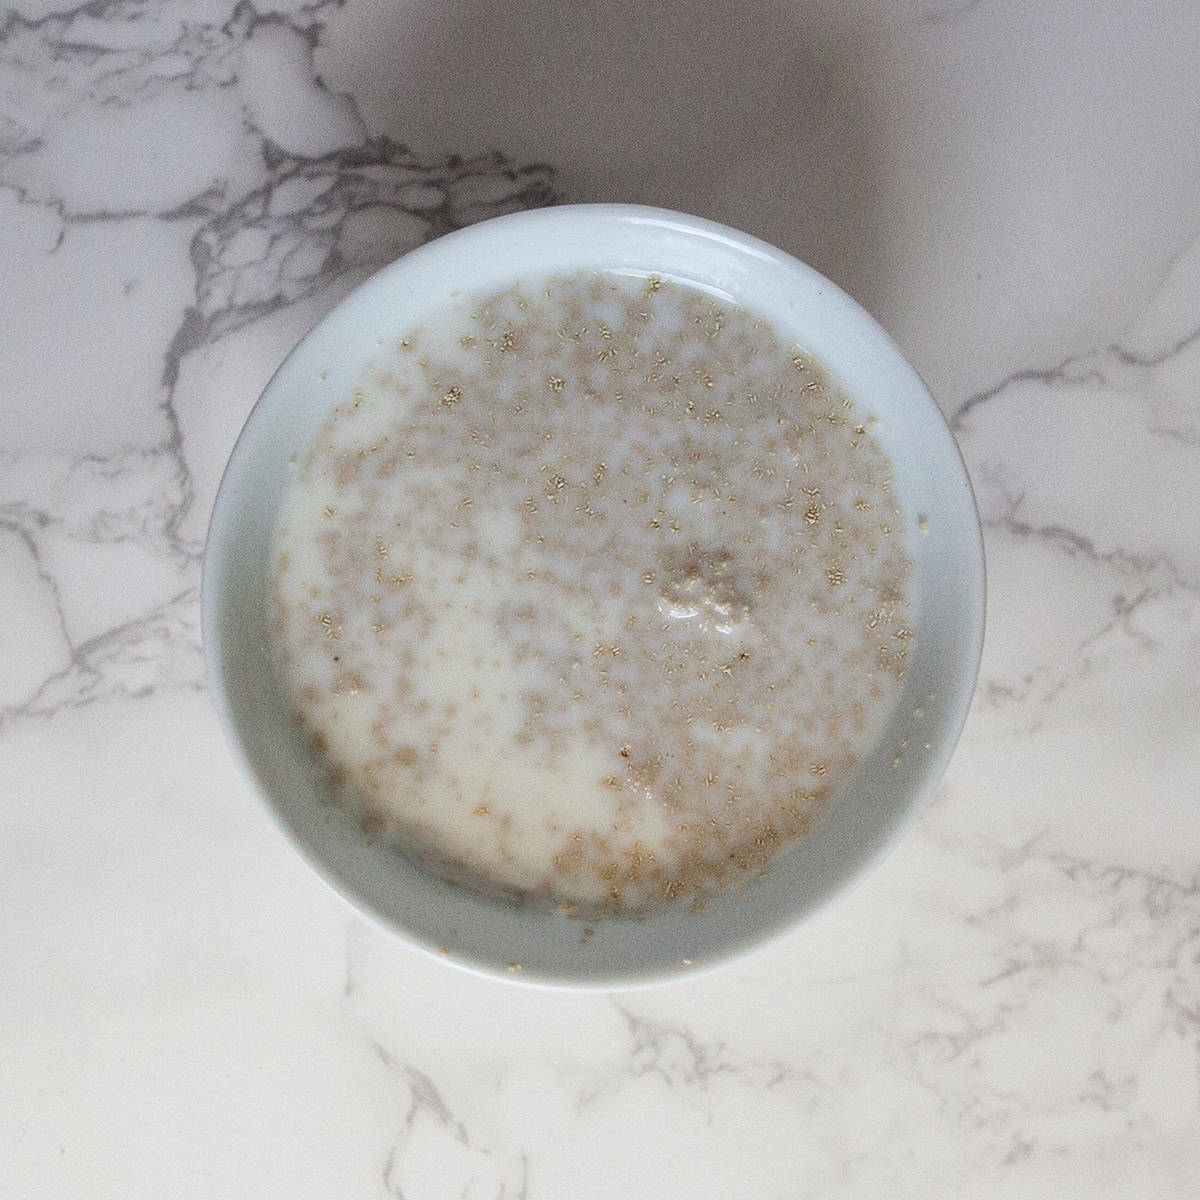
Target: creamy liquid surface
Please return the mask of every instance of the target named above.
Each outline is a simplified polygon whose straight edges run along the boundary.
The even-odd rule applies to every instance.
[[[276,530],[273,628],[281,678],[338,800],[404,851],[450,877],[489,893],[574,906],[634,910],[725,885],[759,869],[810,825],[870,750],[902,677],[910,642],[903,524],[890,489],[891,466],[864,413],[841,394],[812,356],[782,341],[769,322],[674,280],[588,272],[564,278],[534,279],[452,308],[385,345],[357,388],[338,403],[297,472]]]

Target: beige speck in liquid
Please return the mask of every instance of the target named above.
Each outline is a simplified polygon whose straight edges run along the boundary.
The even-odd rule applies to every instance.
[[[703,914],[709,892],[754,879],[838,799],[888,714],[913,643],[906,589],[909,566],[887,458],[872,425],[808,351],[787,341],[764,319],[666,278],[586,272],[472,296],[422,322],[418,359],[415,331],[396,329],[318,434],[285,503],[275,538],[278,670],[308,737],[326,764],[332,797],[401,851],[464,885],[520,903],[544,904],[581,920],[682,903]]]

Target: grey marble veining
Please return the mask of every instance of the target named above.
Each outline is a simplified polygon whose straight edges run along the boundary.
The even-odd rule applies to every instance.
[[[0,14],[0,956],[0,1191],[17,1196],[607,1197],[1192,1197],[1200,1193],[1200,214],[1199,16],[1186,3],[1098,8],[1080,3],[757,0],[739,11],[672,0],[648,13],[603,0],[574,15],[542,4],[268,3],[23,0]],[[595,197],[667,204],[744,227],[811,261],[873,309],[932,384],[971,471],[985,525],[991,607],[980,685],[960,749],[916,828],[863,886],[791,936],[709,977],[652,991],[590,997],[503,987],[423,960],[348,914],[283,844],[236,772],[203,692],[197,596],[205,527],[224,461],[255,397],[294,341],[372,270],[438,233],[514,208]]]

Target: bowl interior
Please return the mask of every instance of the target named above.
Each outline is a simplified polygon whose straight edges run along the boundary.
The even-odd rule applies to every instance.
[[[617,986],[659,979],[702,967],[759,943],[808,915],[861,874],[894,842],[943,771],[960,731],[973,690],[982,640],[984,588],[980,530],[970,486],[955,444],[929,392],[881,328],[852,300],[817,273],[760,241],[692,217],[631,206],[587,205],[519,213],[451,234],[395,262],[362,285],[308,335],[280,367],[246,423],[222,482],[212,517],[203,583],[203,628],[211,691],[235,750],[267,806],[318,872],[359,909],[423,949],[470,968],[520,980],[580,986]],[[914,641],[897,703],[876,747],[845,796],[828,808],[810,832],[777,855],[765,877],[718,894],[699,917],[682,904],[636,920],[615,917],[592,923],[587,940],[579,919],[489,901],[425,872],[385,845],[367,839],[353,821],[322,801],[321,780],[272,671],[268,631],[272,533],[284,491],[329,410],[353,385],[384,337],[401,333],[459,294],[497,288],[532,271],[538,274],[600,268],[656,272],[714,291],[771,319],[783,334],[819,356],[860,409],[878,418],[877,434],[891,458],[913,570],[909,585]]]

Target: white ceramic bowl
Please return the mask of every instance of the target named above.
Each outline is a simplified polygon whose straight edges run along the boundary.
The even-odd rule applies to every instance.
[[[528,982],[579,987],[627,986],[679,976],[726,960],[781,933],[812,914],[864,874],[896,842],[947,765],[968,709],[977,673],[984,623],[984,567],[979,523],[967,474],[942,416],[921,380],[878,324],[849,297],[816,272],[778,250],[739,232],[678,213],[624,205],[582,205],[505,216],[441,238],[393,263],[363,284],[303,339],[273,377],[245,425],[224,475],[211,520],[203,580],[203,630],[211,694],[235,751],[269,810],[322,877],[361,912],[426,952],[473,970]],[[892,719],[846,795],[829,807],[807,835],[778,853],[764,878],[717,895],[700,917],[683,904],[639,920],[607,917],[584,942],[579,920],[554,912],[507,906],[448,884],[362,834],[352,821],[321,800],[319,778],[271,668],[268,640],[272,533],[284,491],[330,408],[350,390],[381,338],[414,326],[457,293],[494,289],[524,275],[623,267],[684,279],[768,317],[787,336],[817,355],[862,409],[880,418],[876,431],[892,460],[913,570],[909,586],[915,642]]]

